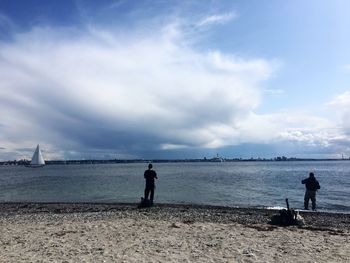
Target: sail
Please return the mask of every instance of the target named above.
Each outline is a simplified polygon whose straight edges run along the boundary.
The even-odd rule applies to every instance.
[[[37,145],[37,147],[33,155],[30,165],[33,166],[41,166],[45,165],[45,162],[41,153],[39,145]]]

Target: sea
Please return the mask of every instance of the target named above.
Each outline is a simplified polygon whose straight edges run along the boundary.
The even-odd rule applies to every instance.
[[[290,207],[302,210],[305,186],[301,184],[301,180],[308,177],[308,172],[314,172],[322,188],[317,192],[317,210],[322,211],[350,213],[350,161],[304,161],[260,162],[211,162],[153,163],[158,176],[155,193],[155,203],[190,204],[212,205],[234,207],[275,208],[287,207],[284,199],[288,198]],[[143,195],[145,182],[143,176],[144,171],[147,167],[147,163],[125,163],[123,164],[87,164],[47,165],[41,168],[29,168],[22,166],[0,166],[0,202],[82,202],[105,203],[137,203]]]

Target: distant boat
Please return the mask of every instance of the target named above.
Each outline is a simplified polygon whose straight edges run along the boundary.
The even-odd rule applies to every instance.
[[[38,144],[31,160],[30,165],[27,166],[30,167],[34,167],[32,168],[43,167],[45,164],[45,162],[42,155],[39,144]]]

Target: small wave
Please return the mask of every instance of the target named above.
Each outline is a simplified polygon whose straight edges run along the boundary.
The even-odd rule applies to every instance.
[[[270,207],[266,207],[266,209],[271,210],[277,210],[286,209],[286,207],[278,206],[274,206]]]

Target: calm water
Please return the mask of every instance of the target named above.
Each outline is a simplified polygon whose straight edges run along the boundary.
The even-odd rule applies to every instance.
[[[253,162],[199,163],[177,163],[155,164],[154,167],[159,176],[155,197],[155,201],[161,203],[188,203],[246,207],[251,206],[266,207],[285,206],[285,198],[289,198],[291,207],[298,208],[303,208],[304,185],[300,181],[307,176],[309,171],[314,171],[321,185],[317,198],[318,210],[345,211],[350,213],[350,161],[304,162]],[[143,193],[144,187],[143,173],[146,168],[147,164],[93,164],[91,165],[50,165],[37,169],[33,169],[20,166],[0,166],[0,202],[22,201],[47,202],[138,202]]]

